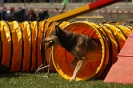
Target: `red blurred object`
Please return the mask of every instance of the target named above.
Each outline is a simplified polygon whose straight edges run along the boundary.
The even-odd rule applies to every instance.
[[[106,82],[115,82],[120,83],[129,84],[133,83],[133,43],[132,45],[133,41],[133,31],[132,31],[128,38],[123,47],[118,55],[118,60],[117,62],[113,64],[110,70],[104,80]]]
[[[11,7],[10,10],[13,11],[14,11],[14,7]]]

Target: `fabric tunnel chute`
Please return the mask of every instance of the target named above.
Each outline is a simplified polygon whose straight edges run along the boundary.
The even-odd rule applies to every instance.
[[[11,72],[33,72],[45,61],[46,66],[48,64],[49,64],[47,57],[49,57],[48,53],[49,54],[50,53],[48,49],[46,50],[48,51],[43,53],[48,55],[42,55],[41,52],[41,45],[43,36],[48,28],[49,31],[49,28],[54,27],[54,25],[58,22],[40,21],[41,22],[33,21],[25,21],[21,23],[20,23],[16,21],[9,22],[7,21],[0,21],[0,57],[0,73]],[[51,72],[56,72],[51,60],[51,64],[50,68]],[[61,25],[59,26],[63,26],[70,22],[63,22],[59,24]],[[44,56],[46,56],[46,60],[45,58]],[[47,70],[46,68],[45,70]]]
[[[34,72],[39,66],[45,62],[44,66],[45,65],[50,64],[50,70],[51,72],[55,72],[57,71],[63,78],[68,79],[72,76],[74,68],[70,65],[71,62],[73,58],[74,57],[63,48],[58,46],[53,46],[52,49],[52,59],[49,63],[50,52],[51,54],[50,48],[46,48],[47,44],[42,45],[42,39],[49,36],[51,32],[55,29],[54,27],[55,25],[59,25],[63,30],[68,30],[73,31],[77,33],[88,35],[99,39],[101,43],[101,48],[102,48],[101,52],[97,52],[94,54],[101,53],[100,60],[95,62],[87,62],[87,63],[78,75],[76,80],[100,79],[103,79],[108,72],[113,63],[117,62],[117,56],[119,52],[123,46],[126,40],[132,29],[132,27],[130,26],[125,26],[121,24],[113,23],[94,23],[85,21],[65,22],[44,21],[36,22],[38,21],[25,21],[21,23],[20,23],[16,21],[9,22],[5,21],[0,21],[0,35],[1,33],[0,40],[0,72]],[[46,70],[48,69],[43,69]]]
[[[125,35],[127,36],[130,34],[131,30],[127,27],[123,29],[120,29],[114,26],[114,25],[118,26],[120,25],[112,24],[107,24],[109,23],[101,24],[97,24],[89,22],[83,21],[76,21],[78,22],[73,22],[63,28],[63,30],[68,30],[73,31],[77,33],[88,35],[99,39],[101,43],[102,51],[101,50],[102,54],[100,58],[99,56],[100,60],[101,61],[91,62],[87,62],[85,66],[82,69],[78,75],[76,79],[76,80],[80,80],[97,79],[103,79],[107,73],[111,66],[111,65],[117,61],[117,56],[124,43],[126,40],[126,39]],[[66,79],[70,79],[72,76],[74,69],[71,65],[71,62],[74,57],[63,48],[59,46],[54,46],[53,49],[53,58],[52,56],[53,63],[57,71],[62,77]],[[98,53],[101,53],[96,51],[95,55],[94,56]],[[123,34],[124,32],[125,34]],[[92,56],[91,58],[93,58]]]

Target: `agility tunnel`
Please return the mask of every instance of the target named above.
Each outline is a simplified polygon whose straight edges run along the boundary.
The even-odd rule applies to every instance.
[[[1,27],[0,32],[1,30],[1,60],[0,58],[1,67],[4,66],[8,69],[5,70],[8,72],[31,72],[31,71],[36,69],[38,65],[38,64],[42,63],[42,60],[38,60],[38,59],[40,56],[40,52],[41,51],[37,52],[37,46],[39,45],[37,40],[38,40],[39,36],[36,34],[38,33],[37,28],[37,22],[31,22],[33,23],[32,28],[34,29],[31,29],[31,27],[30,22],[25,22],[21,23],[21,24],[16,21],[10,22],[5,21],[1,21],[0,23]],[[30,31],[32,30],[33,32]],[[40,29],[39,31],[41,31]],[[36,40],[37,42],[35,42]],[[35,54],[32,54],[33,53]]]
[[[46,55],[47,56],[42,55],[42,52],[46,50],[44,49],[42,49],[42,45],[41,41],[43,37],[43,33],[44,35],[46,31],[50,25],[52,21],[64,21],[70,19],[79,15],[86,14],[84,13],[90,12],[103,7],[121,1],[119,0],[99,0],[94,2],[80,7],[72,10],[68,12],[52,17],[47,19],[48,23],[45,21],[39,22],[29,22],[27,21],[20,23],[16,21],[11,22],[1,21],[0,22],[0,31],[1,35],[0,42],[1,46],[0,44],[0,65],[1,72],[19,72],[17,71],[24,72],[31,72],[35,70],[41,64],[47,61],[49,60],[47,60],[45,61],[44,57],[49,57],[49,54],[50,50],[47,50]],[[52,67],[55,72],[54,66],[50,66],[50,69],[52,69]],[[44,30],[45,28],[46,30]]]
[[[132,30],[127,27],[122,25],[112,24],[104,23],[106,24],[97,24],[89,22],[81,21],[83,22],[78,21],[80,22],[73,22],[63,28],[63,30],[68,30],[73,31],[77,33],[88,35],[92,37],[97,38],[100,40],[102,47],[101,45],[102,49],[101,52],[97,52],[96,50],[94,57],[99,53],[101,53],[100,59],[99,61],[91,62],[87,62],[85,66],[83,68],[78,75],[76,79],[77,81],[80,80],[98,79],[102,79],[105,77],[113,63],[115,63],[117,60],[117,56],[119,52],[123,46],[127,38],[131,31]],[[74,57],[63,48],[59,46],[54,46],[53,49],[52,53],[53,53],[52,57],[53,63],[57,71],[62,77],[66,79],[70,79],[72,76],[74,69],[71,65],[72,60]],[[93,58],[92,56],[91,58]]]
[[[47,30],[52,27],[54,27],[55,24],[57,24],[57,22],[53,22],[43,21],[40,22],[34,21],[33,22],[27,21],[20,23],[16,21],[9,22],[5,21],[0,21],[0,73],[3,72],[3,73],[8,72],[34,72],[41,64],[45,63],[44,66],[52,62],[48,62],[48,60],[44,58],[50,57],[49,56],[50,51],[47,48],[47,52],[42,52],[42,39],[46,31]],[[51,72],[56,72],[55,68],[54,68],[51,63],[50,71],[51,69]],[[59,24],[61,25],[59,26],[63,26],[70,22],[63,22]],[[45,55],[46,54],[48,55]],[[45,57],[46,56],[48,57]]]
[[[46,49],[47,44],[42,44],[42,39],[48,36],[49,36],[50,32],[53,30],[55,25],[59,25],[63,30],[68,30],[76,32],[82,34],[88,35],[99,39],[101,43],[101,48],[103,49],[99,52],[96,51],[96,52],[94,56],[98,54],[99,53],[101,53],[101,56],[99,56],[100,61],[91,62],[87,62],[86,64],[78,75],[76,79],[77,81],[80,80],[98,79],[102,79],[105,77],[109,70],[112,65],[118,60],[117,56],[120,51],[122,48],[126,40],[132,29],[132,27],[128,26],[123,26],[122,24],[116,23],[101,23],[103,24],[81,21],[83,22],[63,22],[59,23],[61,21],[64,21],[83,14],[99,9],[103,7],[117,2],[122,0],[99,0],[94,2],[75,9],[70,11],[50,18],[45,21],[38,22],[36,21],[31,22],[27,21],[20,23],[16,21],[10,22],[4,21],[0,21],[0,72],[34,72],[41,64],[45,65],[50,64],[50,70],[53,72],[57,71],[63,78],[68,79],[72,76],[74,69],[74,68],[70,66],[70,64],[73,58],[73,56],[61,47],[57,46],[52,47],[52,58],[50,56],[51,52],[50,49]],[[53,59],[50,63],[48,59]],[[51,22],[53,21],[59,21],[59,22]],[[46,70],[48,69],[43,69]]]
[[[102,46],[100,47],[102,48],[101,52],[96,51],[94,56],[98,54],[98,53],[101,53],[100,59],[99,61],[91,62],[87,62],[87,63],[78,75],[76,80],[81,80],[98,79],[102,79],[105,77],[113,63],[117,62],[117,56],[124,44],[127,38],[131,31],[132,27],[126,26],[121,25],[123,24],[111,23],[94,23],[85,21],[69,22],[55,22],[43,21],[39,22],[35,21],[31,22],[26,21],[21,23],[19,23],[16,21],[10,22],[4,21],[0,21],[0,35],[1,33],[0,40],[0,72],[35,72],[35,71],[40,65],[44,63],[44,65],[50,64],[50,70],[51,72],[55,72],[57,71],[63,78],[68,79],[72,76],[74,69],[70,64],[72,60],[74,57],[63,48],[58,46],[54,46],[52,49],[52,57],[50,57],[50,53],[51,53],[50,49],[46,47],[48,43],[43,43],[42,45],[42,39],[49,36],[51,31],[52,31],[56,28],[54,28],[55,25],[59,25],[63,30],[68,30],[73,31],[80,34],[84,34],[92,37],[97,38],[100,40]],[[49,59],[53,60],[49,62]],[[43,69],[46,70],[48,69]]]

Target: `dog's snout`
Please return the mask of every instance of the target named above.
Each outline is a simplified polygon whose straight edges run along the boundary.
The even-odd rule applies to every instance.
[[[49,42],[48,43],[47,47],[50,48],[52,45],[53,47],[54,41],[54,39],[52,38],[47,38],[43,39],[44,44],[45,42]]]
[[[49,42],[53,40],[52,38],[45,38],[44,37],[43,42]]]
[[[53,47],[54,42],[55,41],[50,41],[48,47],[49,49],[52,45]]]

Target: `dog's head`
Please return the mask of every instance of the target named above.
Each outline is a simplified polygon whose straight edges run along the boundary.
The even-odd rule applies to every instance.
[[[43,38],[43,42],[48,42],[49,43],[48,46],[49,48],[53,46],[55,44],[60,45],[60,42],[58,38],[60,35],[61,34],[63,33],[62,29],[57,25],[55,26],[55,30],[51,32],[49,36],[44,39]]]

